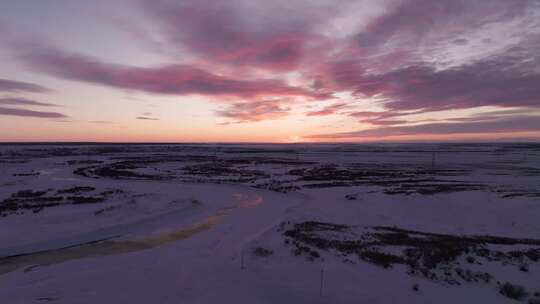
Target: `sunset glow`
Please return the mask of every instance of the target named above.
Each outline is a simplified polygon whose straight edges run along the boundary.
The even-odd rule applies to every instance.
[[[483,141],[540,140],[540,3],[533,0],[498,0],[476,1],[455,0],[273,1],[149,0],[75,1],[3,1],[0,5],[0,141],[199,142],[283,142],[445,141],[468,140]]]

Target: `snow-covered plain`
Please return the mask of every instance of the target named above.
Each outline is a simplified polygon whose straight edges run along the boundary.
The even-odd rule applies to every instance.
[[[540,303],[540,144],[459,144],[299,145],[0,145],[0,303],[442,303]]]

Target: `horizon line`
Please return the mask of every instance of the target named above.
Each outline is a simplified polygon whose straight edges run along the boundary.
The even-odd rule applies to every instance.
[[[416,141],[412,140],[408,141],[375,141],[353,142],[326,142],[322,141],[318,142],[209,142],[146,142],[128,141],[124,142],[108,141],[0,141],[0,145],[4,146],[5,145],[247,145],[251,144],[258,145],[305,145],[320,144],[325,145],[348,144],[354,144],[358,145],[365,144],[442,144],[446,143],[451,144],[458,144],[462,143],[471,144],[498,144],[502,143],[507,144],[540,144],[540,140],[525,139],[521,140],[511,139],[506,140],[453,140],[431,141]]]

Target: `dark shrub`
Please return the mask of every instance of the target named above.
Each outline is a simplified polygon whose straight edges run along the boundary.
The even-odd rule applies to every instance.
[[[500,286],[499,291],[501,294],[509,298],[517,300],[523,300],[526,296],[527,298],[527,293],[524,287],[519,285],[515,285],[508,282]]]
[[[261,247],[257,247],[253,249],[253,254],[258,257],[267,257],[273,254],[274,253],[273,250],[268,249]]]

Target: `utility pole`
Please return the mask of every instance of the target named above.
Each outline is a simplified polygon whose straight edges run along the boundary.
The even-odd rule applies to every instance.
[[[323,295],[323,291],[324,275],[324,270],[325,269],[321,268],[320,285],[320,297],[324,296]]]
[[[241,252],[241,270],[244,270],[245,269],[244,260],[244,250],[242,247]]]

